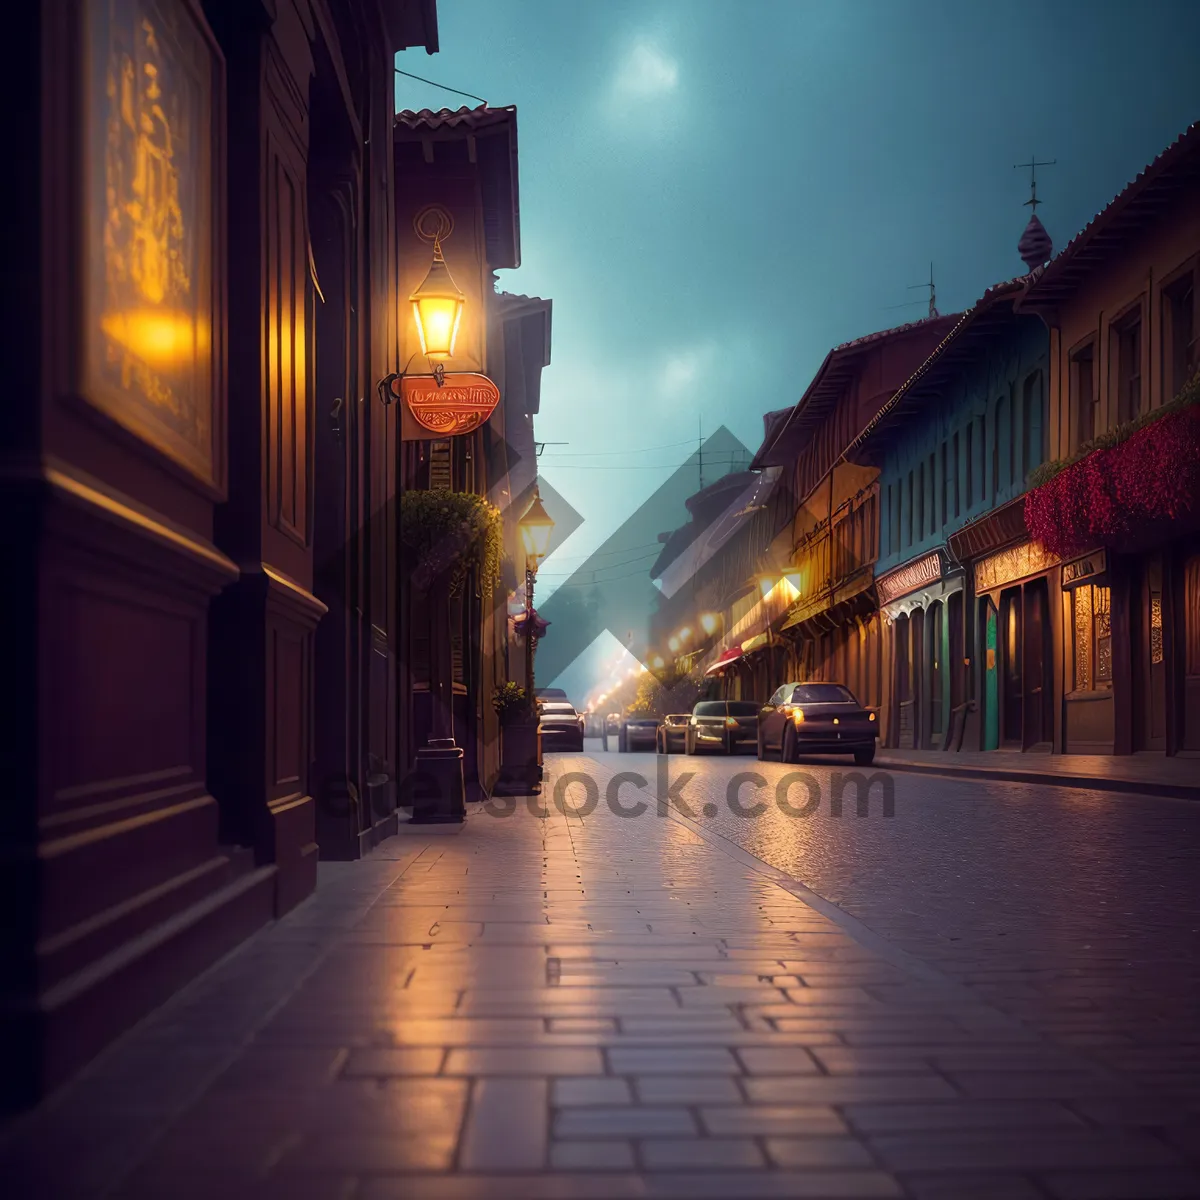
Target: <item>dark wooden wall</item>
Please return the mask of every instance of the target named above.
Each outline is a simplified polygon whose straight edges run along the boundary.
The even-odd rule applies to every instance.
[[[21,9],[12,26],[21,65],[5,83],[39,108],[21,124],[33,179],[13,260],[25,302],[13,321],[0,488],[10,516],[4,531],[10,686],[21,712],[1,733],[10,794],[0,810],[0,879],[7,920],[0,942],[0,1050],[5,1104],[24,1104],[63,1080],[121,1030],[254,929],[313,891],[318,852],[354,857],[389,825],[390,786],[368,803],[370,763],[395,763],[394,556],[389,556],[395,433],[372,385],[395,365],[391,44],[377,0],[130,0],[119,6],[48,0]],[[173,128],[175,155],[164,155],[158,128],[141,140],[127,112],[150,112],[154,99]],[[150,98],[144,62],[158,60],[161,95]]]

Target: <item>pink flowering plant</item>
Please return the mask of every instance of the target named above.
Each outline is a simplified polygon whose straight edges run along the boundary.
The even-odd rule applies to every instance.
[[[1200,515],[1200,374],[1187,385],[1175,401],[1086,445],[1071,459],[1047,464],[1030,478],[1034,486],[1025,499],[1025,524],[1033,539],[1054,555],[1064,556],[1100,545],[1129,550],[1184,517]]]

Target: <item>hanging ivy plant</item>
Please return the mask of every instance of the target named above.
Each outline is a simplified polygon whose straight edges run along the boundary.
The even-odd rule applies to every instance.
[[[472,568],[476,568],[480,589],[489,594],[499,578],[502,553],[503,527],[500,511],[481,496],[442,489],[405,491],[401,496],[399,538],[403,567],[407,568],[412,584],[420,591],[428,591],[436,579],[445,578],[451,595],[459,592]]]

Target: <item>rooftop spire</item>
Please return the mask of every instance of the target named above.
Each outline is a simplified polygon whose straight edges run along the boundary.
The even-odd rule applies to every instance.
[[[1014,165],[1014,169],[1030,169],[1031,196],[1024,205],[1031,207],[1031,216],[1018,244],[1018,252],[1030,271],[1046,262],[1053,254],[1053,245],[1049,235],[1035,212],[1039,202],[1036,189],[1036,169],[1040,166],[1056,165],[1056,160],[1038,161],[1035,155],[1031,155],[1030,162]]]

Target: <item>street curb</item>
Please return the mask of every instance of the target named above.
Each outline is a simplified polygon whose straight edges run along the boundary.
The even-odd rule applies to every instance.
[[[972,780],[1027,783],[1035,785],[1170,798],[1200,802],[1200,786],[1154,781],[1140,781],[1118,778],[1062,774],[1007,768],[986,768],[897,761],[881,757],[875,760],[873,767],[878,770],[922,774]]]

